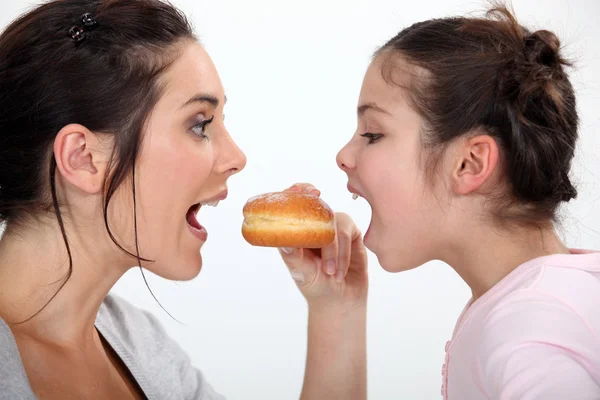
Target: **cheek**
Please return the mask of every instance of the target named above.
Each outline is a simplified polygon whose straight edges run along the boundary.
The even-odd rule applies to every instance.
[[[190,140],[188,145],[167,144],[149,148],[140,162],[136,182],[138,222],[138,230],[142,247],[149,256],[158,261],[163,255],[173,258],[183,253],[179,247],[182,238],[187,234],[186,213],[192,205],[200,201],[201,192],[212,171],[213,159],[210,143]],[[160,249],[161,254],[151,255],[156,249]]]
[[[437,245],[440,233],[443,229],[443,217],[440,213],[438,202],[424,182],[423,176],[414,170],[414,174],[408,175],[402,179],[398,179],[396,175],[391,173],[385,177],[389,185],[382,190],[381,198],[376,200],[373,215],[373,226],[374,234],[372,238],[380,264],[384,269],[390,272],[397,272],[414,268],[431,260]]]
[[[176,193],[180,195],[197,190],[211,173],[213,161],[211,142],[196,140],[185,136],[173,134],[173,138],[166,137],[161,140],[151,144],[145,148],[139,164],[140,176],[139,182],[141,191],[151,190],[150,196],[155,197],[164,195],[171,198],[174,202],[178,200],[173,197]],[[198,195],[190,193],[188,199]]]
[[[410,211],[418,208],[423,195],[423,188],[421,172],[411,154],[403,154],[393,148],[387,151],[378,152],[365,158],[365,162],[361,164],[360,179],[365,188],[367,196],[377,215],[383,219],[390,221],[405,217]]]
[[[398,268],[398,260],[411,260],[414,252],[421,253],[421,245],[429,241],[429,236],[433,227],[431,223],[430,212],[430,193],[424,182],[423,172],[418,163],[418,159],[409,154],[403,153],[397,149],[394,151],[378,153],[376,157],[370,157],[369,168],[361,169],[361,181],[372,208],[372,221],[368,241],[379,258],[382,266],[387,270]]]
[[[153,218],[164,218],[168,221],[174,213],[183,218],[189,207],[200,200],[201,190],[211,173],[213,164],[213,156],[207,143],[195,143],[195,147],[185,147],[175,151],[168,149],[158,151],[151,157],[147,158],[145,163],[140,168],[139,191],[144,213]]]

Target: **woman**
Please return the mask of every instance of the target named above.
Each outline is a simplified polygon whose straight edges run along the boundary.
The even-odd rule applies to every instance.
[[[244,168],[245,156],[235,144],[223,124],[224,91],[212,61],[194,35],[183,14],[161,0],[64,0],[45,3],[14,21],[0,36],[0,221],[7,223],[0,249],[0,399],[47,399],[82,398],[221,399],[177,345],[171,341],[154,317],[107,293],[127,270],[139,264],[161,277],[176,280],[194,279],[202,265],[200,250],[208,235],[195,216],[201,208],[227,197],[227,179]],[[322,252],[324,259],[339,259],[344,274],[351,265],[347,278],[312,274],[320,256],[296,265],[292,275],[298,280],[309,305],[309,351],[302,399],[365,398],[365,351],[366,255],[358,232],[349,217],[337,215],[337,240]],[[307,185],[298,185],[299,190],[312,191]],[[357,332],[358,338],[346,335],[348,331]]]

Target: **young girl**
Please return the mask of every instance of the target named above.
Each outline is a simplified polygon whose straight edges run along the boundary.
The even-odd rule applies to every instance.
[[[227,179],[244,168],[246,158],[233,141],[223,123],[224,92],[217,71],[182,14],[167,3],[157,0],[55,0],[37,7],[12,23],[0,36],[0,222],[7,226],[0,243],[0,399],[186,399],[209,400],[222,399],[152,315],[138,309],[108,292],[128,269],[139,265],[166,279],[187,280],[196,277],[202,266],[200,250],[208,234],[195,218],[198,211],[227,197]],[[332,258],[350,259],[350,238],[358,238],[353,257],[354,280],[321,279],[309,290],[303,290],[309,306],[309,351],[302,399],[365,399],[365,312],[351,313],[347,309],[365,310],[366,255],[356,228],[349,218],[339,215],[337,222],[337,240],[322,252]],[[336,291],[330,289],[356,287],[362,290]],[[250,393],[248,398],[261,398],[261,393]],[[348,331],[359,333],[356,337],[346,337]]]
[[[472,290],[472,298],[457,323],[452,339],[447,343],[441,394],[447,399],[513,399],[566,400],[600,398],[600,312],[600,253],[571,250],[559,239],[554,227],[558,207],[577,195],[568,175],[579,130],[574,91],[565,70],[567,63],[561,54],[558,37],[546,30],[531,31],[519,25],[506,8],[496,8],[485,19],[451,18],[422,21],[400,32],[376,53],[364,79],[359,101],[357,132],[337,156],[338,166],[347,174],[349,191],[367,200],[372,208],[372,219],[363,241],[376,255],[385,271],[401,272],[438,259],[454,268]]]

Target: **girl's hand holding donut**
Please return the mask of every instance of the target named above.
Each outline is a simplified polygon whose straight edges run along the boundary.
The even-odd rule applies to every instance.
[[[324,201],[320,199],[320,191],[308,183],[298,183],[283,191],[264,194],[250,199],[244,207],[244,223],[242,232],[246,240],[253,245],[269,247],[278,247],[283,259],[310,306],[353,305],[365,305],[368,291],[367,256],[360,232],[350,217],[342,213],[334,213]]]

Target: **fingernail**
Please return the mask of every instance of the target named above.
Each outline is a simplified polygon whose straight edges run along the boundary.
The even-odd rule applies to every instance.
[[[335,261],[331,260],[328,260],[325,265],[325,272],[329,275],[334,275],[335,273]]]
[[[303,284],[304,282],[304,274],[300,271],[295,270],[291,270],[290,272],[293,279],[299,284]]]
[[[344,279],[344,273],[342,269],[339,269],[335,275],[335,279],[338,283],[343,281]]]
[[[311,186],[307,186],[305,190],[308,192],[311,192],[316,190],[316,188],[314,186],[310,185]]]
[[[297,191],[301,191],[301,188],[295,185],[289,188],[291,189],[288,190],[296,192]]]
[[[321,192],[319,190],[315,189],[313,190],[312,190],[308,193],[312,195],[319,196]]]
[[[280,248],[281,251],[286,254],[292,254],[294,251],[294,249],[292,248]]]

